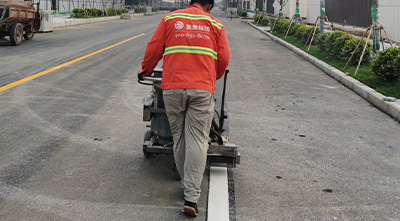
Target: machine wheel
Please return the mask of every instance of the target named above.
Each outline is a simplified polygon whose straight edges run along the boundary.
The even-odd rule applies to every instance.
[[[149,159],[152,154],[151,152],[147,152],[147,146],[145,145],[143,145],[143,153],[146,158]],[[152,136],[152,134],[150,130],[146,131],[146,132],[144,136],[144,141],[150,141]]]
[[[16,46],[21,44],[23,40],[23,26],[19,23],[15,23],[11,26],[10,33],[10,41],[12,45]]]
[[[2,40],[6,37],[4,35],[0,34],[0,40]]]
[[[26,32],[23,36],[25,40],[31,40],[34,36],[34,32],[30,31],[26,31]]]

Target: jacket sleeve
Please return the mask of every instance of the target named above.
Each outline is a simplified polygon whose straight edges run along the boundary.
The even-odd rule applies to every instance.
[[[231,53],[227,36],[225,30],[224,25],[223,28],[222,27],[221,32],[217,41],[217,45],[218,49],[217,54],[218,52],[217,69],[217,79],[221,78],[224,74],[226,69],[227,68],[231,57]]]
[[[142,62],[142,70],[146,71],[146,75],[150,75],[153,71],[155,67],[162,58],[163,56],[165,45],[165,24],[164,19],[162,19],[154,34],[153,35],[151,40],[147,45],[143,61]]]

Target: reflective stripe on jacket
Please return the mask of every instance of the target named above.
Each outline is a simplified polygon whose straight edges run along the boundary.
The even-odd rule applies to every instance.
[[[158,61],[164,57],[163,64],[163,74],[162,87],[164,90],[169,89],[200,89],[209,91],[214,93],[216,79],[222,77],[228,65],[231,55],[228,41],[224,26],[216,19],[208,13],[204,12],[201,7],[194,5],[190,5],[187,9],[179,10],[168,14],[164,16],[147,46],[144,58],[142,64],[142,69],[151,74]]]

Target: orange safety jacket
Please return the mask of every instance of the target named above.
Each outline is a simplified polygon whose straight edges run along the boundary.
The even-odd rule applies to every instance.
[[[144,58],[142,62],[142,71],[146,71],[147,75],[151,74],[159,61],[163,58],[163,70],[162,89],[200,89],[209,91],[214,94],[215,88],[216,80],[223,76],[228,65],[231,55],[227,36],[223,24],[208,13],[203,11],[202,7],[195,5],[190,5],[188,8],[170,13],[164,16],[147,46]]]

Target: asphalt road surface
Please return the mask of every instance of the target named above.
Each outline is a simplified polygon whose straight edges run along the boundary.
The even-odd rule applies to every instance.
[[[146,45],[163,15],[154,15],[125,20],[57,29],[53,33],[37,34],[33,40],[23,42],[19,47],[11,47],[6,40],[0,40],[0,88],[39,73],[43,75],[0,92],[0,220],[187,220],[180,212],[183,200],[180,184],[174,179],[173,160],[170,156],[155,156],[149,160],[143,157],[142,146],[146,123],[142,122],[142,97],[150,91],[149,87],[137,84],[136,78]],[[237,19],[223,18],[223,13],[215,11],[226,27],[232,51],[227,93],[227,107],[230,119],[230,141],[239,146],[242,157],[241,164],[232,170],[235,190],[235,213],[232,220],[400,220],[400,123],[389,117],[306,61]],[[206,220],[208,171],[204,177],[199,205],[200,213],[198,220]],[[44,72],[53,67],[60,68],[50,72]],[[70,60],[74,63],[60,67]],[[127,39],[123,44],[114,45]],[[81,57],[94,52],[97,54]]]

